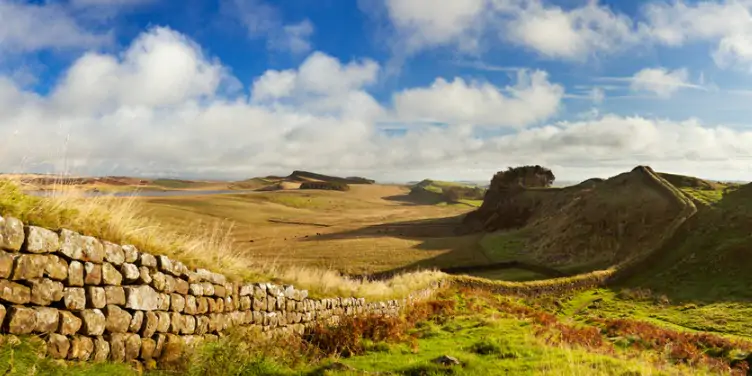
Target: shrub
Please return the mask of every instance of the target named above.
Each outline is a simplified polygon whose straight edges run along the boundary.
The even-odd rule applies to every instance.
[[[328,190],[349,191],[350,189],[349,185],[345,183],[341,182],[305,182],[300,185],[300,189],[311,189]]]

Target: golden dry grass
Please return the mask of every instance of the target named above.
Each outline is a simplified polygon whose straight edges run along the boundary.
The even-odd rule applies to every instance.
[[[238,251],[233,240],[234,224],[221,218],[206,220],[199,218],[192,222],[189,231],[181,231],[145,214],[149,212],[143,201],[130,198],[98,197],[84,197],[79,190],[63,186],[52,187],[57,194],[49,197],[34,197],[24,194],[15,182],[3,179],[0,183],[0,215],[17,217],[26,223],[51,228],[66,228],[88,235],[123,244],[133,244],[143,251],[170,256],[185,263],[191,267],[201,267],[221,272],[232,279],[251,281],[275,281],[309,289],[313,296],[358,296],[371,300],[401,297],[414,290],[427,287],[431,281],[441,278],[440,273],[428,272],[405,274],[389,281],[371,282],[347,278],[334,271],[300,267],[282,266],[260,260]]]

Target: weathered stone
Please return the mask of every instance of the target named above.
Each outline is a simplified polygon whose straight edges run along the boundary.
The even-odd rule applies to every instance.
[[[170,315],[166,312],[160,312],[156,312],[157,316],[158,314],[158,319],[157,332],[164,333],[168,332],[170,327]]]
[[[214,294],[214,285],[208,282],[204,282],[203,284],[202,282],[203,290],[203,295],[206,296],[213,296]]]
[[[140,334],[144,338],[152,337],[156,333],[159,322],[159,316],[154,312],[150,311],[145,313],[144,320]]]
[[[254,296],[253,303],[253,310],[256,311],[266,311],[267,303],[267,302],[266,298],[258,299],[257,300]]]
[[[220,300],[222,299],[207,298],[207,300],[209,308],[209,312],[212,313],[217,313],[222,311],[223,305],[221,308],[219,304]]]
[[[174,292],[175,286],[175,281],[174,277],[165,274],[160,272],[152,273],[152,284],[155,289],[162,292],[166,293],[170,293]]]
[[[157,268],[157,262],[156,258],[152,255],[147,253],[141,253],[138,261],[138,265],[150,268]]]
[[[204,314],[208,312],[208,302],[209,298],[203,297],[199,297],[195,300],[197,300],[197,313],[200,314]]]
[[[125,283],[133,283],[137,281],[140,277],[140,273],[138,267],[134,264],[129,263],[125,263],[121,265],[120,270],[122,276]]]
[[[0,301],[8,302],[15,304],[26,304],[30,302],[31,296],[31,290],[29,287],[13,282],[4,279],[0,279]]]
[[[113,333],[124,333],[128,331],[132,318],[131,314],[124,310],[114,305],[107,305],[104,311],[105,316],[106,320],[105,327],[108,332]]]
[[[77,360],[84,361],[88,360],[94,351],[94,343],[92,339],[88,337],[78,335],[80,336],[74,336],[71,341],[71,345],[68,357],[69,360]]]
[[[156,345],[153,355],[154,358],[158,358],[161,356],[166,340],[166,335],[164,334],[156,334],[156,335],[152,337],[155,339]]]
[[[89,236],[82,236],[83,246],[83,253],[84,261],[100,264],[104,261],[104,248],[102,243],[97,239],[93,237]]]
[[[0,306],[0,329],[2,329],[2,322],[3,324],[7,313],[7,312],[6,308],[1,303]]]
[[[276,304],[277,300],[276,298],[272,296],[268,296],[267,299],[267,304],[266,311],[271,312],[275,310],[276,308]]]
[[[57,251],[60,246],[60,242],[58,234],[50,230],[35,226],[26,226],[25,229],[26,240],[25,244],[24,251],[30,253],[51,253]]]
[[[214,292],[214,296],[220,297],[223,298],[227,296],[227,291],[224,286],[220,285],[215,285],[213,286]]]
[[[122,249],[124,254],[124,262],[129,263],[135,263],[139,258],[139,253],[135,246],[131,245],[122,245]]]
[[[65,287],[63,291],[63,300],[65,307],[69,310],[74,311],[78,311],[82,310],[86,308],[86,296],[85,289],[80,287]]]
[[[157,310],[159,307],[159,294],[152,287],[144,285],[135,287],[127,286],[125,287],[126,303],[126,308],[134,310],[139,310],[148,311]]]
[[[176,294],[171,294],[170,297],[170,310],[174,311],[175,312],[183,312],[185,308],[185,299],[182,295]]]
[[[125,261],[125,256],[122,246],[106,241],[101,241],[104,248],[104,259],[108,262],[112,264],[117,266],[122,265]]]
[[[81,329],[84,334],[92,336],[98,336],[103,334],[106,326],[106,319],[104,315],[100,309],[85,309],[78,314],[82,320],[82,327]]]
[[[36,311],[32,308],[17,306],[11,306],[8,310],[7,317],[8,315],[7,326],[8,333],[19,335],[32,333],[36,326]]]
[[[254,285],[252,284],[244,284],[239,287],[239,296],[243,297],[246,296],[252,296],[254,291]]]
[[[286,302],[285,298],[284,296],[280,296],[276,298],[276,310],[281,311],[285,310]]]
[[[87,261],[84,265],[85,274],[84,279],[84,285],[100,285],[102,282],[102,265]]]
[[[253,294],[254,298],[262,299],[266,297],[267,293],[266,292],[266,284],[258,284],[254,285],[254,292]]]
[[[181,328],[181,334],[192,334],[195,332],[196,328],[196,321],[195,317],[188,315],[184,315],[182,316],[183,322]]]
[[[60,316],[58,310],[54,308],[46,307],[35,307],[36,315],[36,322],[34,332],[39,333],[54,333],[58,328]]]
[[[62,281],[66,279],[68,275],[68,265],[66,261],[60,257],[56,255],[48,255],[44,267],[44,275],[54,280]]]
[[[197,316],[196,319],[196,326],[194,332],[195,334],[202,335],[208,332],[210,319],[206,316]]]
[[[129,325],[128,331],[134,333],[140,332],[143,325],[144,317],[145,315],[143,311],[137,311],[133,313],[131,321]]]
[[[47,262],[47,255],[37,254],[22,254],[16,256],[12,276],[12,280],[23,280],[30,281],[36,279],[42,278],[45,270],[45,266]]]
[[[84,245],[83,240],[81,235],[75,232],[66,229],[62,229],[59,236],[60,242],[60,248],[59,252],[63,255],[70,259],[75,260],[83,260],[83,249]]]
[[[104,288],[100,287],[90,286],[86,286],[87,304],[87,308],[98,308],[100,309],[105,307],[107,303],[106,296]]]
[[[94,338],[94,350],[92,360],[96,362],[103,362],[108,360],[110,352],[110,344],[101,336],[97,336],[99,337]]]
[[[152,282],[151,272],[148,267],[142,266],[140,266],[139,269],[140,277],[139,275],[138,283],[145,284],[151,284]]]
[[[84,286],[84,266],[81,262],[77,261],[71,261],[68,266],[68,281],[67,286]]]
[[[239,300],[239,309],[243,311],[251,310],[252,306],[252,300],[250,296],[242,296]]]
[[[178,359],[184,351],[185,344],[183,340],[180,336],[172,334],[166,334],[166,340],[163,346],[160,356],[160,360],[167,363],[172,362]]]
[[[126,350],[125,340],[126,338],[124,333],[113,333],[109,335],[110,355],[110,360],[114,362],[121,362],[125,361],[125,348]]]
[[[215,284],[222,284],[226,283],[226,278],[224,275],[212,272],[205,269],[197,269],[196,272],[200,279]]]
[[[156,341],[150,338],[141,338],[140,359],[147,361],[155,357],[154,354],[156,347]]]
[[[168,294],[163,293],[159,294],[159,310],[168,311],[170,308],[171,300],[171,296]]]
[[[162,255],[157,255],[159,256],[156,256],[157,263],[160,271],[174,275],[173,265],[173,261],[171,260],[166,256]],[[176,275],[179,276],[179,274]]]
[[[190,285],[187,281],[180,278],[175,278],[175,284],[174,291],[179,294],[184,295],[188,295],[189,293],[189,285]]]
[[[170,315],[170,321],[169,332],[175,334],[179,334],[182,327],[183,322],[182,318],[180,314],[176,312],[172,312]]]
[[[191,295],[198,296],[202,296],[204,295],[203,284],[201,283],[191,283],[189,286],[189,291]]]
[[[224,298],[224,310],[225,312],[229,312],[237,310],[236,303],[236,301],[231,297],[233,296],[228,296]]]
[[[280,286],[271,283],[267,283],[266,286],[268,295],[276,297],[282,294],[282,290]]]
[[[104,288],[105,294],[106,304],[111,304],[121,306],[125,306],[126,303],[125,292],[124,288],[120,286],[105,286]]]
[[[0,249],[11,251],[19,251],[21,248],[25,239],[24,224],[19,220],[12,217],[0,217]]]
[[[185,304],[184,311],[186,314],[193,315],[197,314],[197,298],[191,295],[187,295],[186,297],[185,295]]]
[[[64,335],[53,333],[48,336],[47,341],[47,355],[54,359],[66,359],[70,348],[70,342]]]
[[[77,333],[80,329],[82,325],[82,320],[69,311],[59,310],[59,326],[57,330],[59,334],[68,336]]]
[[[11,254],[4,251],[0,251],[0,278],[5,279],[10,278],[13,270],[14,258]]]
[[[121,285],[123,277],[119,271],[111,264],[105,261],[102,265],[102,280],[103,284],[108,285],[117,286]]]

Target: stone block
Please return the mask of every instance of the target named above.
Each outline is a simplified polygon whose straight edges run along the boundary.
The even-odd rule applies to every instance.
[[[59,310],[59,326],[57,330],[59,334],[69,336],[77,333],[80,329],[82,325],[82,320],[71,312],[62,310]]]
[[[84,361],[89,360],[94,351],[94,341],[90,338],[86,336],[77,335],[71,339],[71,343],[70,350],[68,356],[68,360],[73,360]]]
[[[159,310],[166,311],[170,310],[171,301],[171,297],[169,294],[161,293],[159,295]]]
[[[13,269],[14,262],[14,258],[12,254],[4,251],[0,251],[0,278],[7,279],[11,277]]]
[[[122,248],[124,256],[124,262],[129,263],[136,263],[139,258],[139,253],[136,247],[132,245],[122,245]]]
[[[158,291],[166,293],[171,293],[175,291],[175,278],[169,275],[160,272],[152,273],[152,286]]]
[[[121,306],[125,306],[126,303],[125,292],[124,288],[121,286],[105,286],[104,288],[105,294],[106,304],[109,304]]]
[[[104,288],[100,287],[92,286],[86,286],[87,304],[87,308],[96,308],[100,309],[105,307],[107,303],[106,296]]]
[[[71,261],[68,266],[68,270],[67,285],[73,287],[71,286],[76,286],[80,287],[84,286],[84,266],[81,262],[77,261]]]
[[[25,233],[26,239],[24,251],[30,253],[49,253],[56,252],[60,247],[60,240],[58,234],[50,230],[44,228],[33,226],[25,226]]]
[[[243,311],[251,310],[252,306],[252,300],[250,296],[242,296],[239,300],[239,309]]]
[[[181,355],[184,351],[185,344],[183,340],[180,336],[172,334],[166,334],[166,339],[161,352],[160,356],[160,360],[167,363],[172,362],[180,358]]]
[[[197,303],[197,313],[200,314],[204,314],[208,312],[209,308],[208,304],[209,298],[203,297],[198,297],[197,299],[196,297]]]
[[[44,275],[54,280],[63,281],[67,279],[68,273],[68,263],[62,258],[56,255],[48,255],[45,266]]]
[[[19,255],[16,255],[11,279],[15,281],[29,281],[41,278],[43,277],[47,260],[47,255],[39,254],[23,254]]]
[[[69,352],[70,346],[70,342],[66,336],[57,333],[53,333],[48,336],[47,341],[47,355],[54,359],[66,359]]]
[[[213,285],[214,295],[214,296],[218,297],[223,298],[227,296],[227,290],[224,286],[220,285]]]
[[[45,306],[49,305],[53,302],[59,302],[63,297],[63,293],[64,287],[63,283],[44,278],[45,279],[36,280],[31,282],[31,303],[36,305]]]
[[[125,333],[111,333],[108,339],[110,350],[110,360],[114,362],[125,362],[125,351],[126,347],[125,342]]]
[[[104,362],[109,359],[110,349],[110,344],[102,336],[98,336],[93,339],[94,343],[94,351],[92,356],[92,360],[96,362]]]
[[[104,261],[104,248],[102,243],[97,239],[93,237],[89,236],[82,236],[83,244],[83,260],[93,263],[100,264]]]
[[[24,224],[19,220],[12,217],[0,217],[0,249],[16,252],[21,250],[25,238]]]
[[[182,295],[188,295],[190,290],[189,288],[190,284],[187,281],[180,278],[175,278],[174,291],[175,292]]]
[[[202,283],[193,283],[189,284],[189,293],[192,295],[199,297],[204,295],[204,291],[203,287],[204,287]]]
[[[122,284],[123,277],[119,271],[111,264],[105,261],[102,265],[102,281],[104,285],[118,286]]]
[[[253,310],[256,311],[266,311],[267,303],[266,297],[262,298],[256,298],[256,296],[254,296],[253,303]]]
[[[0,279],[0,301],[16,304],[26,304],[30,302],[31,298],[31,288],[5,279]]]
[[[157,268],[157,262],[156,258],[152,255],[147,253],[140,253],[138,263],[139,266],[143,266],[149,268]]]
[[[215,292],[214,291],[214,285],[211,283],[207,282],[203,282],[202,284],[203,288],[203,295],[208,297],[210,296],[214,296]]]
[[[254,298],[261,299],[265,298],[267,294],[266,289],[267,291],[266,284],[260,283],[254,285],[254,292],[253,294]]]
[[[128,286],[125,287],[126,303],[126,308],[134,310],[150,311],[158,309],[160,301],[159,294],[152,287],[144,285],[134,287]]]
[[[20,335],[32,333],[36,327],[36,312],[33,308],[18,306],[12,306],[8,308],[7,317],[7,332],[11,334]]]
[[[57,309],[48,307],[35,307],[36,316],[36,320],[35,327],[33,331],[37,333],[53,333],[57,331],[59,324],[60,315]]]
[[[83,334],[91,336],[98,336],[103,334],[106,326],[106,319],[104,313],[99,309],[86,309],[78,313],[82,321],[82,326],[81,330]]]
[[[82,236],[75,232],[66,229],[62,229],[59,234],[60,246],[59,253],[72,260],[83,260],[84,258],[83,251],[84,245]]]
[[[159,311],[155,313],[158,315],[158,319],[157,332],[161,333],[165,333],[169,331],[170,327],[170,315],[166,312]]]
[[[104,249],[104,260],[112,264],[117,266],[122,265],[125,261],[125,255],[122,246],[106,241],[102,241]]]
[[[109,305],[105,308],[104,312],[106,320],[105,327],[108,332],[113,333],[123,333],[127,332],[130,326],[132,319],[131,314],[117,306],[113,305]]]
[[[155,341],[156,345],[153,356],[155,358],[160,358],[166,341],[166,335],[164,334],[157,334],[152,337]]]
[[[244,284],[239,287],[239,296],[243,297],[248,296],[253,296],[254,289],[254,285],[252,284]]]
[[[183,315],[182,318],[183,322],[180,331],[181,334],[192,334],[195,332],[196,328],[196,320],[194,316],[187,315]]]
[[[185,308],[185,299],[182,295],[176,294],[171,294],[170,297],[170,310],[174,311],[175,312],[183,312]]]
[[[74,311],[78,311],[82,310],[86,308],[86,296],[85,289],[81,287],[65,287],[63,291],[63,298],[64,306],[69,310]]]
[[[196,327],[194,331],[195,334],[202,335],[208,332],[210,319],[206,316],[197,316],[195,317],[196,321]]]
[[[212,272],[205,269],[197,269],[196,272],[200,279],[214,284],[223,284],[227,282],[225,276],[221,274]]]
[[[137,311],[133,312],[131,321],[129,325],[128,331],[134,333],[140,332],[142,328],[145,315],[143,311]]]
[[[144,320],[140,334],[144,338],[152,337],[156,332],[158,327],[159,321],[159,317],[156,312],[149,311],[145,313]]]
[[[265,310],[268,312],[271,312],[275,310],[276,308],[277,299],[276,298],[272,296],[268,296],[267,299],[267,306]]]
[[[185,295],[185,304],[184,311],[185,313],[190,315],[194,315],[198,313],[197,304],[197,298],[191,295],[187,295],[186,297]]]
[[[152,279],[151,274],[152,274],[149,268],[145,266],[140,266],[139,269],[140,277],[139,275],[138,283],[142,284],[146,284],[148,285],[152,283]]]
[[[180,314],[176,312],[172,312],[171,314],[170,312],[170,323],[168,331],[173,334],[179,334],[181,330],[183,322],[181,314]]]
[[[102,265],[88,261],[84,265],[84,285],[100,285],[102,282]]]
[[[153,359],[155,357],[156,341],[151,338],[141,338],[141,342],[140,359],[146,361]]]
[[[140,277],[140,272],[138,268],[135,264],[127,263],[123,263],[120,268],[121,274],[123,278],[123,282],[128,283],[126,284],[134,283],[138,281]]]

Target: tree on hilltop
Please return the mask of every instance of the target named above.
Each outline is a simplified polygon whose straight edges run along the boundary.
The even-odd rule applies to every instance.
[[[516,167],[508,167],[507,170],[497,172],[493,177],[491,181],[491,187],[497,187],[521,186],[528,187],[550,187],[556,178],[550,169],[537,165],[527,165]]]

